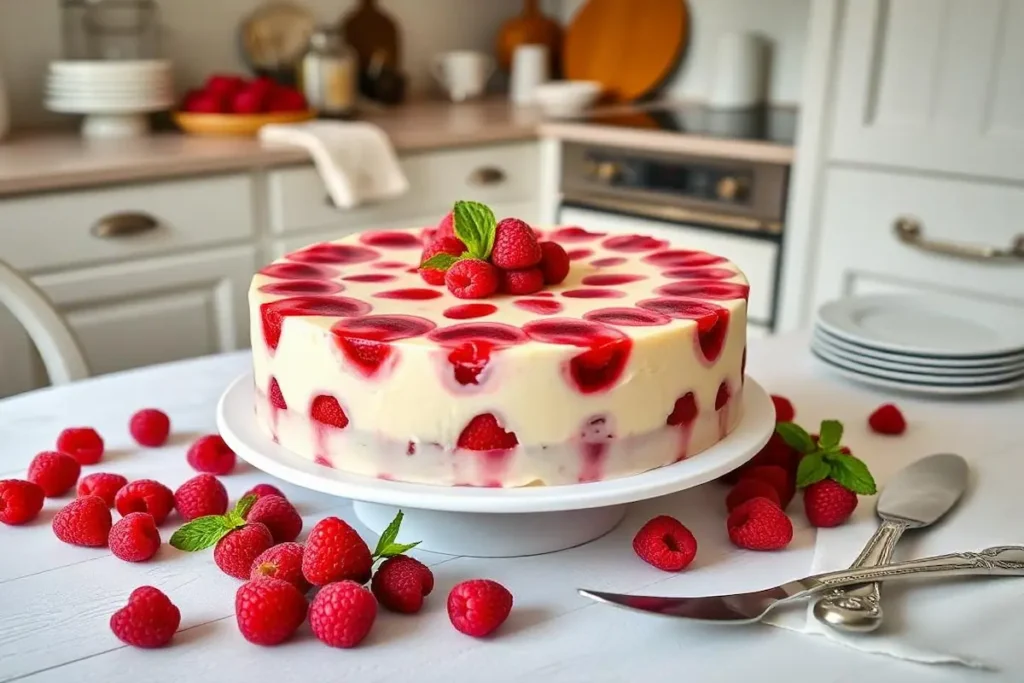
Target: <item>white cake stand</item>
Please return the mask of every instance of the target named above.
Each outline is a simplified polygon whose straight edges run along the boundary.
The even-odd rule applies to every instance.
[[[624,517],[627,504],[684,490],[715,479],[749,460],[769,440],[775,425],[774,407],[768,395],[762,387],[748,377],[743,392],[741,421],[734,431],[718,444],[688,460],[629,477],[584,484],[514,488],[510,489],[436,486],[380,480],[318,465],[295,454],[276,443],[256,420],[254,409],[256,399],[252,374],[245,374],[228,387],[218,404],[217,417],[219,432],[237,455],[264,472],[296,485],[353,500],[356,515],[372,532],[381,533],[400,508],[406,514],[400,541],[421,540],[421,548],[438,553],[482,557],[516,557],[556,551],[586,543],[611,531]]]

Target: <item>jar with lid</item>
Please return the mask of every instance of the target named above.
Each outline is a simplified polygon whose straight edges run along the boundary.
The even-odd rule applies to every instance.
[[[301,63],[299,77],[301,88],[310,106],[318,111],[320,116],[331,118],[348,118],[354,114],[357,88],[357,57],[334,27],[319,27],[312,34],[308,50]]]

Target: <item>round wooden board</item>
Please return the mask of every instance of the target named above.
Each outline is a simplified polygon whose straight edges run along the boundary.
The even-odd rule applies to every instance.
[[[684,0],[589,0],[576,14],[566,32],[563,50],[564,73],[567,79],[599,81],[605,85],[607,97],[616,101],[633,101],[651,92],[671,73],[683,52],[688,38],[689,16]]]

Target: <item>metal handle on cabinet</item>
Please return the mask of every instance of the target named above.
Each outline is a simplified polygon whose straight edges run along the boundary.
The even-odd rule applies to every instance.
[[[495,167],[481,167],[474,170],[469,176],[468,181],[471,185],[482,186],[501,184],[506,178],[506,174],[502,169]]]
[[[924,237],[922,224],[916,218],[903,216],[896,219],[893,225],[893,230],[897,238],[903,243],[925,251],[951,256],[975,260],[1024,260],[1024,234],[1017,235],[1014,239],[1009,248],[1004,248],[929,240]]]
[[[150,231],[157,228],[159,224],[157,220],[146,213],[132,212],[125,212],[103,217],[92,226],[91,232],[95,237],[104,238],[115,238],[132,236]]]

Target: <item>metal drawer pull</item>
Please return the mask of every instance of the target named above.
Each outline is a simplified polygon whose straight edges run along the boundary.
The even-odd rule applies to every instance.
[[[125,212],[111,215],[100,219],[91,228],[92,235],[101,238],[108,238],[127,237],[147,232],[156,229],[159,225],[158,221],[147,213],[131,212]]]
[[[898,217],[893,225],[893,230],[897,238],[903,243],[925,251],[974,260],[1024,260],[1024,234],[1017,235],[1009,248],[1003,248],[927,240],[923,235],[923,227],[917,219],[910,217]]]
[[[468,179],[469,184],[477,186],[483,186],[501,184],[506,178],[506,174],[502,169],[495,167],[481,167],[474,170],[470,175]]]

